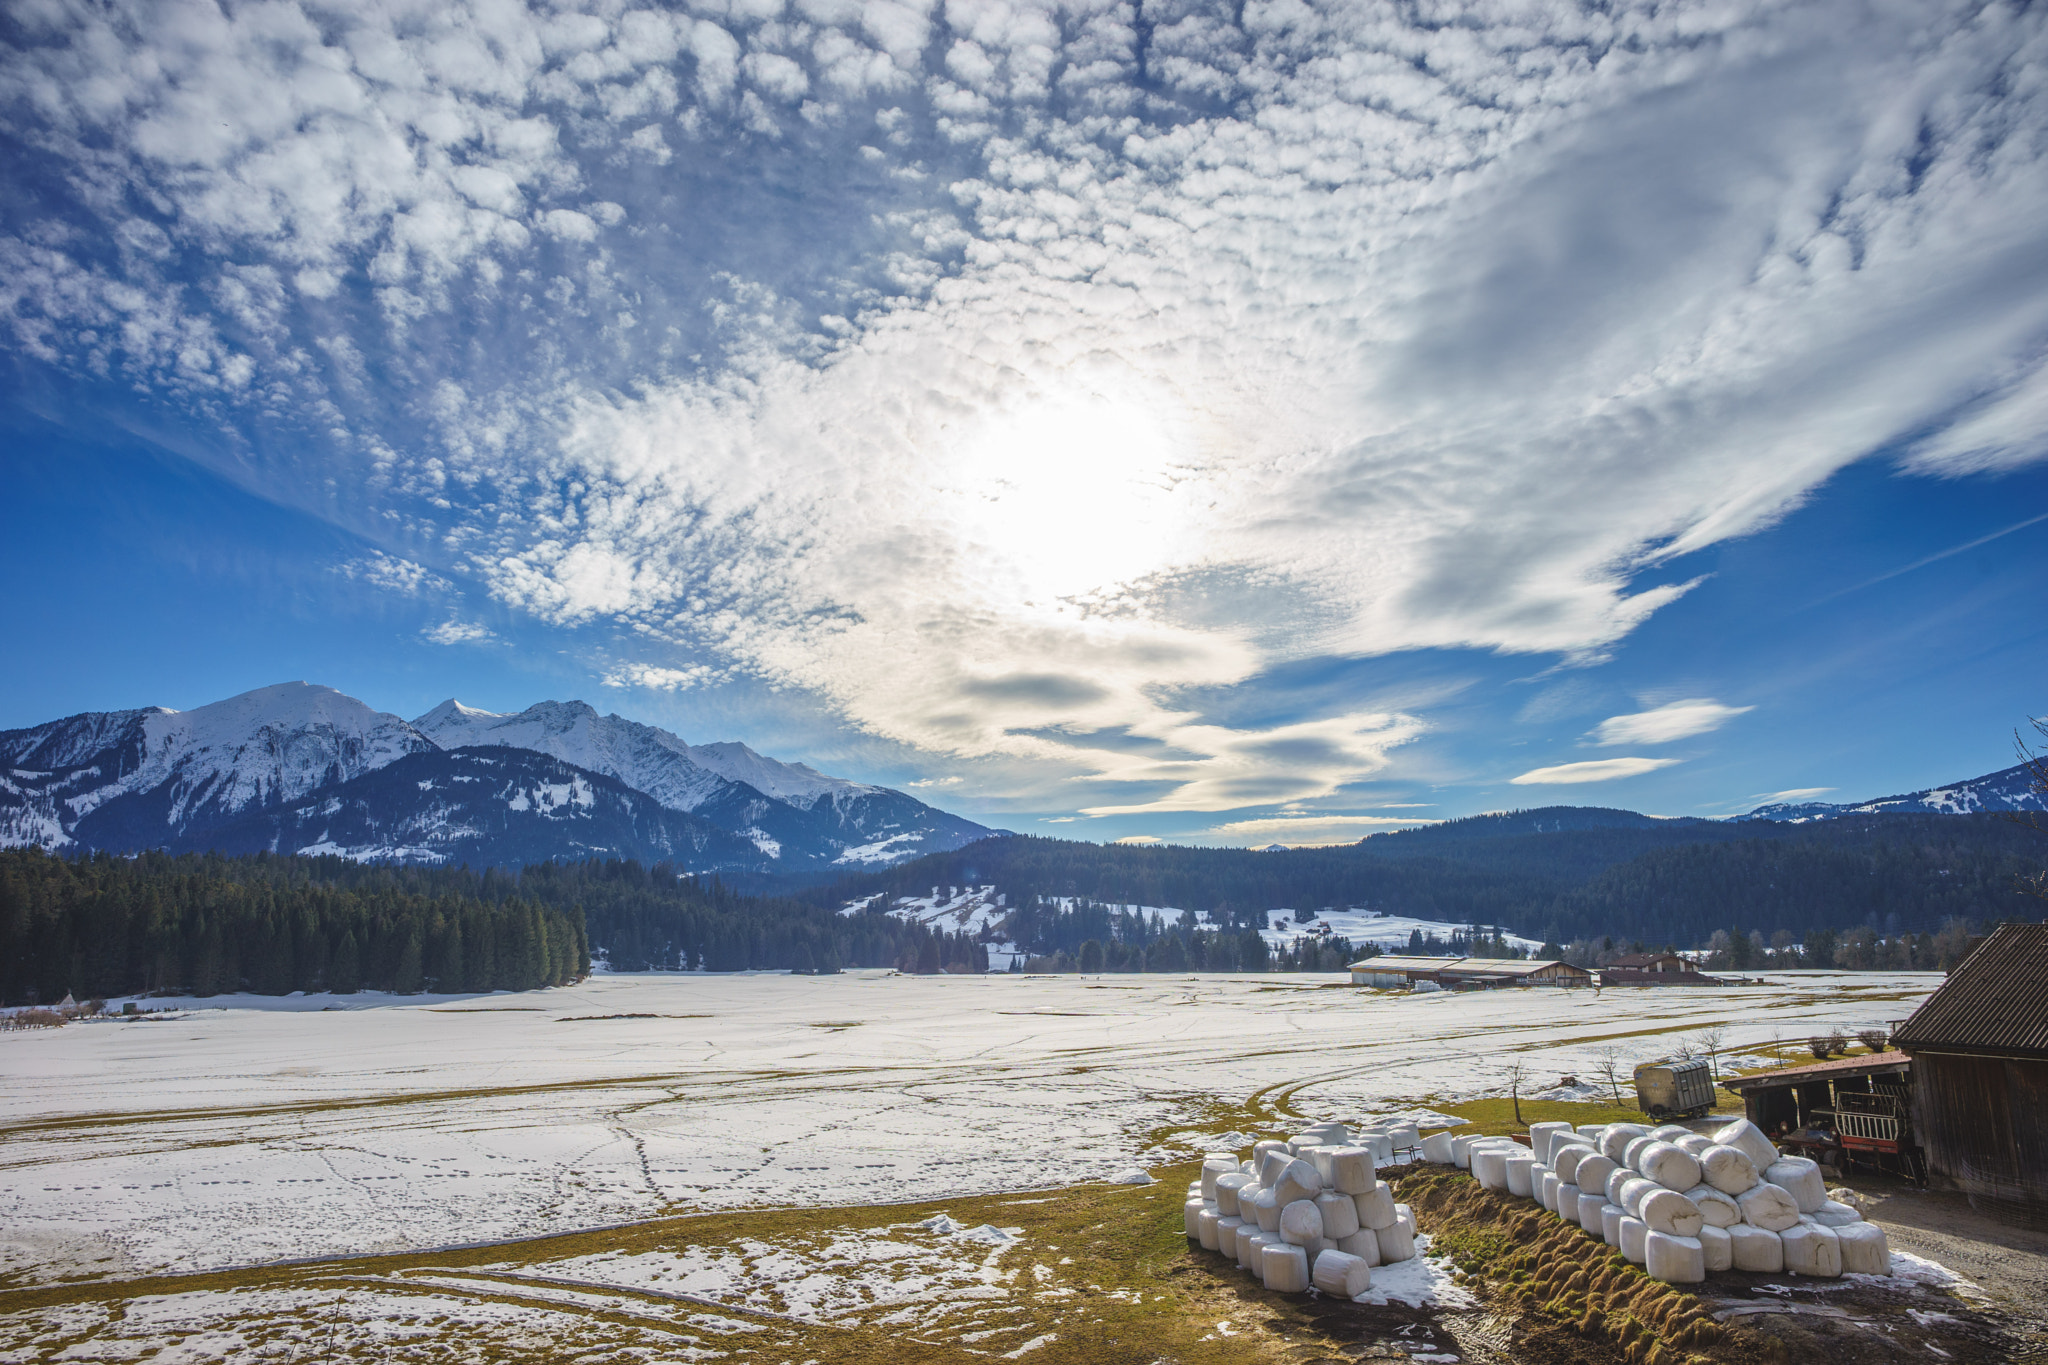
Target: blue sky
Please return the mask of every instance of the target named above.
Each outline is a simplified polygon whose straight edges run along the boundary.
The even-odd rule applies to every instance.
[[[2013,728],[2048,709],[2048,177],[2044,15],[1991,7],[1460,4],[1435,11],[1277,0],[1239,6],[713,0],[686,6],[52,4],[0,21],[0,437],[10,638],[36,642],[0,679],[0,727],[101,707],[197,704],[288,677],[324,682],[409,717],[449,695],[497,710],[572,695],[702,741],[732,738],[1014,828],[1089,838],[1315,842],[1474,811],[1563,802],[1724,815],[1788,792],[1865,798],[2007,766]]]

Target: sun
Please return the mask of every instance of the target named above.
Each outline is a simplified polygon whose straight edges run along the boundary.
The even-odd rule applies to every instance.
[[[989,415],[967,433],[947,462],[945,498],[971,576],[991,592],[1040,605],[1110,592],[1182,563],[1195,551],[1198,538],[1191,513],[1200,472],[1179,426],[1152,404],[1089,393],[1038,399],[1011,411]]]

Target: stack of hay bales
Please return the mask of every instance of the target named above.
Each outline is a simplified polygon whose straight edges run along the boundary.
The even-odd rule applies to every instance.
[[[1201,1179],[1190,1185],[1184,1212],[1186,1235],[1204,1248],[1228,1256],[1276,1292],[1297,1293],[1311,1289],[1352,1299],[1370,1289],[1372,1266],[1410,1259],[1415,1253],[1416,1228],[1411,1210],[1395,1202],[1390,1188],[1376,1177],[1376,1160],[1420,1143],[1412,1125],[1377,1125],[1353,1135],[1342,1123],[1317,1123],[1285,1140],[1257,1141],[1246,1158],[1228,1151],[1206,1154]]]
[[[1574,1129],[1562,1123],[1532,1124],[1528,1149],[1509,1139],[1432,1136],[1423,1142],[1424,1159],[1469,1168],[1484,1187],[1527,1196],[1606,1241],[1655,1278],[1672,1283],[1698,1283],[1710,1272],[1729,1269],[1826,1277],[1850,1273],[1887,1274],[1889,1255],[1885,1234],[1848,1205],[1829,1199],[1816,1163],[1803,1158],[1782,1156],[1755,1125],[1740,1119],[1707,1136],[1674,1124],[1652,1129],[1632,1122]]]

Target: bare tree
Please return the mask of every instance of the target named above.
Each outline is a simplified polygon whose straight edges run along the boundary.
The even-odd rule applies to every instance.
[[[1725,1049],[1727,1032],[1725,1025],[1717,1024],[1700,1030],[1695,1039],[1697,1051],[1706,1055],[1710,1063],[1710,1077],[1715,1084],[1719,1084],[1718,1067],[1718,1053]]]
[[[1631,1074],[1624,1061],[1622,1048],[1611,1044],[1599,1049],[1595,1054],[1596,1061],[1593,1074],[1603,1083],[1610,1087],[1616,1107],[1621,1107],[1623,1103],[1619,1084],[1624,1074]]]
[[[2015,749],[2030,778],[2030,790],[2048,802],[2048,744],[2037,751],[2016,729],[2014,733]],[[2041,811],[2015,811],[2010,813],[2009,818],[2040,833],[2048,834],[2048,815]],[[2048,870],[2019,879],[2021,889],[2038,898],[2048,901]],[[2043,741],[2048,741],[2048,718],[2035,718],[2029,723]]]
[[[1528,1081],[1528,1071],[1525,1063],[1518,1055],[1504,1064],[1501,1073],[1502,1078],[1510,1090],[1513,1101],[1515,1122],[1519,1125],[1524,1122],[1519,1107],[1519,1088]]]

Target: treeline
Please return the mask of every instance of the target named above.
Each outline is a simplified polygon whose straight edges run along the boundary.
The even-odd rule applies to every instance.
[[[878,914],[842,916],[798,900],[743,897],[715,882],[700,882],[669,866],[616,861],[533,865],[518,871],[363,865],[332,857],[168,855],[61,857],[30,848],[0,851],[0,1003],[16,1005],[145,993],[184,994],[391,991],[469,992],[562,985],[590,971],[594,946],[613,969],[838,971],[843,967],[891,967],[920,972],[987,970],[987,945]]]
[[[1881,939],[1933,934],[1950,920],[2038,919],[2044,907],[2022,887],[2048,857],[2039,834],[1998,815],[1880,814],[1809,823],[1661,821],[1627,812],[1556,808],[1463,820],[1338,847],[1279,851],[1092,844],[1034,837],[992,839],[805,894],[822,906],[877,892],[923,895],[935,884],[997,884],[1016,906],[1058,902],[1132,904],[1204,912],[1224,930],[1254,928],[1278,909],[1358,908],[1464,925],[1504,926],[1524,936],[1561,944],[1598,938],[1700,947],[1718,930],[1802,937],[1824,929],[1868,928]],[[1027,920],[1020,946],[1072,951],[1071,939],[1103,936],[1099,929],[1073,925],[1048,938],[1043,927]]]
[[[492,888],[422,885],[332,859],[230,858],[213,855],[64,858],[30,848],[0,851],[0,1004],[31,1004],[149,992],[208,996],[232,990],[258,993],[523,989],[562,984],[588,971],[588,947],[581,913],[518,895],[509,878]]]

